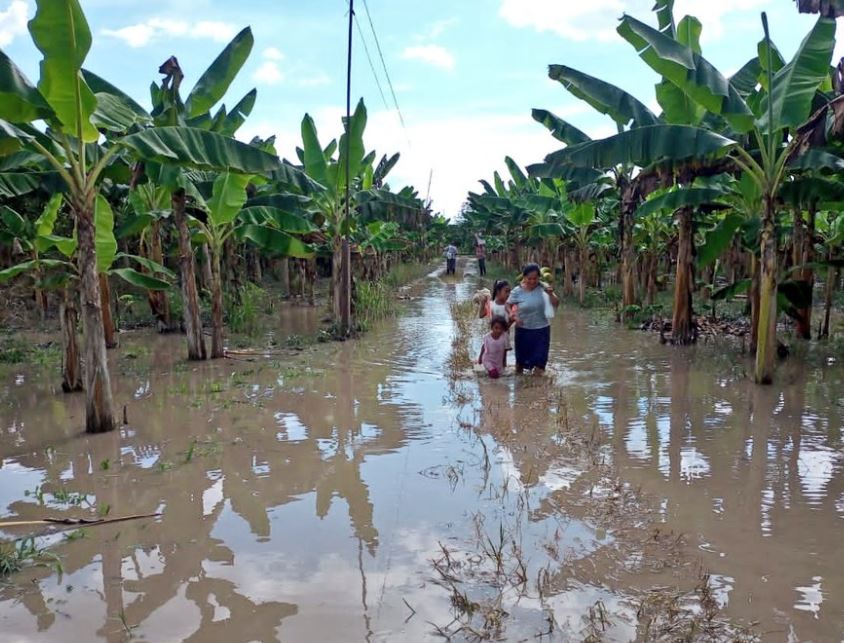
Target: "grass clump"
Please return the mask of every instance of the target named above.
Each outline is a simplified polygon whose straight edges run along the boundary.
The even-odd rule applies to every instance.
[[[33,537],[29,537],[16,542],[0,542],[0,578],[4,578],[20,571],[28,564],[41,565],[55,565],[57,573],[61,573],[61,566],[59,558],[54,554],[37,546]]]
[[[254,336],[259,332],[259,315],[267,306],[266,302],[271,300],[266,291],[253,283],[247,282],[241,289],[237,298],[226,293],[225,306],[225,314],[227,323],[232,333]]]

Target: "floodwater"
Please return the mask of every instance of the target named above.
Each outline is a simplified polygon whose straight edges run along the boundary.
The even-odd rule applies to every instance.
[[[52,565],[26,568],[0,584],[0,641],[383,641],[491,637],[509,640],[670,640],[708,614],[692,639],[719,640],[745,626],[765,641],[834,641],[844,632],[844,568],[837,557],[844,532],[841,365],[815,355],[783,365],[779,385],[761,389],[747,382],[745,361],[728,345],[703,345],[687,350],[660,346],[653,335],[624,330],[592,313],[564,309],[554,322],[551,376],[484,381],[461,369],[451,342],[458,330],[448,306],[472,297],[474,276],[427,279],[399,318],[382,323],[359,341],[319,346],[294,355],[271,350],[258,359],[223,360],[199,365],[184,363],[182,338],[126,333],[114,357],[116,402],[126,406],[127,426],[102,437],[81,435],[82,398],[56,393],[56,375],[25,366],[4,371],[0,392],[0,521],[151,514],[158,516],[52,533],[37,540],[60,557],[61,573]],[[286,317],[276,333],[307,334],[318,321],[314,312],[297,313],[294,332]],[[0,529],[5,539],[38,533],[38,528]],[[470,340],[474,351],[483,328],[472,322]]]

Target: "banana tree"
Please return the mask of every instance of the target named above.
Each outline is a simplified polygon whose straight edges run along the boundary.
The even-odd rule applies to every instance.
[[[55,194],[47,203],[42,214],[35,223],[32,243],[34,257],[29,260],[0,271],[0,284],[23,274],[31,274],[39,288],[63,291],[64,295],[60,310],[63,352],[62,369],[62,389],[66,392],[76,392],[84,389],[78,344],[76,337],[78,318],[76,295],[81,277],[80,265],[74,259],[79,245],[75,237],[64,237],[54,234],[53,230],[63,199],[62,194]],[[112,268],[113,262],[118,258],[137,262],[143,266],[160,272],[169,277],[175,277],[167,269],[142,258],[117,252],[117,245],[112,232],[113,216],[109,204],[102,195],[97,195],[94,208],[98,272],[106,281],[109,275],[118,276],[131,285],[148,289],[165,290],[170,287],[167,281],[150,277],[130,267]],[[52,250],[58,251],[62,258],[46,258],[42,256]],[[2,213],[5,219],[18,214],[6,207]]]
[[[274,207],[259,205],[244,208],[247,202],[247,187],[253,178],[248,175],[224,172],[214,180],[209,199],[203,200],[196,192],[197,206],[206,211],[208,217],[203,221],[193,217],[192,222],[202,233],[209,247],[211,270],[212,336],[211,358],[224,358],[223,315],[223,288],[221,272],[221,258],[225,242],[235,234],[238,238],[249,240],[283,257],[310,258],[313,254],[311,248],[290,233],[303,234],[313,231],[313,225],[299,216]]]
[[[584,202],[569,209],[565,212],[565,216],[574,228],[574,238],[580,255],[579,260],[578,296],[580,305],[584,306],[585,300],[586,276],[589,257],[590,228],[596,223],[596,209],[593,203]]]
[[[760,190],[762,211],[760,298],[755,378],[758,383],[771,383],[774,370],[777,310],[777,254],[775,231],[778,192],[789,170],[789,163],[808,145],[798,130],[809,118],[817,93],[829,79],[829,65],[834,45],[835,22],[821,17],[799,48],[792,61],[777,70],[766,18],[763,14],[765,60],[758,87],[746,98],[700,54],[658,30],[628,16],[624,16],[617,31],[635,47],[642,59],[655,71],[682,91],[690,99],[707,110],[707,115],[726,124],[736,135],[730,138],[699,126],[663,124],[631,130],[595,143],[581,144],[559,152],[562,161],[590,167],[603,167],[609,162],[630,162],[644,168],[672,162],[693,161],[697,164],[725,156],[752,179]]]
[[[829,337],[831,311],[834,293],[840,278],[841,261],[837,259],[836,254],[841,248],[844,243],[844,216],[828,211],[822,211],[817,214],[816,228],[818,235],[826,250],[826,257],[827,271],[825,287],[824,316],[818,332],[818,339],[825,339]]]
[[[75,220],[79,247],[77,257],[81,279],[82,312],[85,354],[86,431],[96,433],[115,429],[115,412],[106,352],[95,242],[94,212],[102,176],[115,158],[128,152],[146,160],[254,172],[270,172],[279,165],[277,158],[218,134],[192,127],[165,127],[131,132],[144,120],[132,106],[113,93],[93,90],[82,73],[82,65],[91,45],[91,32],[77,0],[61,2],[38,0],[35,16],[28,25],[35,45],[43,55],[39,88],[34,87],[4,52],[0,51],[0,149],[4,155],[24,149],[40,156],[61,179]],[[92,153],[92,147],[104,132],[112,133],[103,154]],[[31,125],[38,121],[46,121],[49,127],[44,133]]]

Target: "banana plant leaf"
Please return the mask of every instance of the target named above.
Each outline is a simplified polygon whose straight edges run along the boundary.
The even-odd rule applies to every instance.
[[[55,113],[39,91],[32,85],[21,71],[1,49],[0,51],[0,119],[19,123],[51,118]]]
[[[541,109],[532,109],[532,118],[546,127],[551,133],[554,138],[568,145],[574,145],[591,140],[589,136],[576,127],[547,110]]]
[[[667,211],[674,212],[681,208],[688,207],[695,208],[703,205],[717,203],[725,197],[724,191],[716,188],[678,188],[649,199],[639,206],[635,214],[636,218],[641,218],[660,211]]]
[[[341,172],[339,185],[344,186],[345,182],[346,164],[348,164],[348,170],[351,177],[356,177],[362,170],[366,153],[363,140],[363,136],[368,118],[363,98],[358,103],[348,123],[344,123],[347,131],[341,136],[339,144],[339,168]]]
[[[167,290],[171,287],[168,282],[140,272],[132,268],[114,268],[109,271],[109,275],[116,275],[131,285],[144,289],[154,291],[162,291]]]
[[[34,43],[44,56],[40,64],[41,77],[38,87],[41,94],[54,111],[57,119],[64,127],[64,131],[75,136],[85,142],[96,142],[100,134],[90,120],[97,107],[97,99],[82,77],[81,68],[90,49],[92,40],[90,29],[78,0],[66,0],[59,2],[52,0],[37,0],[35,17],[29,22],[29,29]]]
[[[631,124],[636,127],[654,125],[660,122],[658,117],[648,108],[636,98],[615,86],[566,66],[562,65],[550,65],[549,70],[549,77],[561,83],[565,89],[578,98],[586,102],[598,111],[609,116],[620,126],[627,126]]]
[[[728,300],[733,298],[737,295],[748,291],[752,284],[752,279],[744,279],[717,289],[712,292],[711,297],[712,300],[717,301]]]
[[[98,194],[96,198],[94,211],[95,241],[97,268],[99,273],[106,273],[112,265],[117,253],[117,241],[114,235],[114,214],[104,195]]]
[[[263,206],[253,206],[242,209],[238,218],[245,223],[257,225],[270,224],[285,232],[293,234],[306,234],[316,231],[317,227],[306,219],[294,213],[273,207]]]
[[[249,240],[265,251],[281,256],[307,259],[313,257],[313,249],[299,239],[283,231],[266,226],[246,224],[237,228],[236,233],[239,238]]]
[[[167,164],[176,164],[203,170],[214,170],[261,174],[270,173],[278,169],[280,165],[278,158],[254,147],[216,133],[196,128],[172,126],[151,128],[119,139],[115,143],[131,150],[142,159]]]
[[[257,89],[252,89],[230,110],[219,128],[219,133],[229,136],[233,136],[243,124],[253,110],[256,101],[257,93]]]
[[[152,121],[150,117],[137,114],[132,108],[117,96],[104,92],[95,94],[97,106],[91,117],[92,123],[100,129],[116,132],[127,132],[134,126],[138,124],[148,124]]]
[[[719,71],[699,54],[694,52],[691,48],[630,16],[624,15],[617,29],[618,33],[634,47],[642,60],[665,79],[671,82],[708,111],[722,116],[734,130],[740,133],[747,132],[753,127],[754,115],[739,93]]]
[[[0,206],[0,219],[13,236],[20,239],[29,239],[32,235],[32,231],[31,226],[21,215],[11,208],[7,206]]]
[[[54,259],[40,259],[23,262],[0,271],[0,284],[5,283],[15,277],[24,273],[32,271],[38,268],[46,268],[48,269],[61,267],[71,271],[75,269],[72,263],[66,261]]]
[[[83,77],[90,88],[96,95],[103,93],[108,94],[116,98],[135,113],[139,119],[145,120],[150,118],[149,114],[143,107],[127,94],[99,76],[87,70],[83,69],[81,71]]]
[[[235,36],[198,80],[185,101],[185,110],[187,118],[194,118],[209,111],[224,95],[248,58],[254,44],[254,40],[251,30],[248,26]]]
[[[770,127],[773,132],[785,129],[795,129],[804,123],[810,116],[814,97],[819,87],[829,77],[829,68],[835,43],[836,22],[822,16],[804,39],[793,59],[774,74],[772,91],[763,98],[759,126],[764,132]],[[769,123],[769,105],[771,109],[773,121]]]
[[[708,157],[716,158],[724,155],[736,145],[734,141],[706,129],[679,125],[656,125],[632,129],[607,138],[572,146],[546,156],[547,172],[552,175],[563,172],[568,165],[589,168],[612,168],[621,164],[633,164],[643,167],[665,161],[702,160]]]
[[[210,219],[214,226],[221,226],[231,223],[237,216],[247,199],[246,188],[251,178],[247,175],[230,173],[226,172],[219,175],[214,182],[211,197],[206,202]]]
[[[24,195],[35,191],[39,185],[39,180],[37,175],[33,173],[21,172],[0,172],[0,197],[7,198],[11,198]]]
[[[697,263],[699,267],[705,267],[714,262],[728,249],[744,220],[742,216],[734,213],[730,213],[721,220],[715,227],[706,233],[704,244],[697,249]]]
[[[168,279],[176,279],[176,275],[174,272],[163,265],[144,257],[136,255],[124,253],[118,253],[114,259],[125,259],[135,263],[152,273],[164,274]]]

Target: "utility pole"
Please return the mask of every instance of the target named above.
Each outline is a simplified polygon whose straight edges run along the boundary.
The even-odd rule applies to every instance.
[[[341,243],[340,287],[340,331],[345,338],[351,333],[351,303],[352,295],[351,264],[350,247],[348,237],[350,214],[350,183],[351,179],[349,145],[347,143],[345,159],[345,208],[343,220],[340,227]],[[348,40],[347,63],[346,108],[345,132],[347,142],[350,138],[351,98],[352,47],[354,12],[354,0],[349,0]]]

